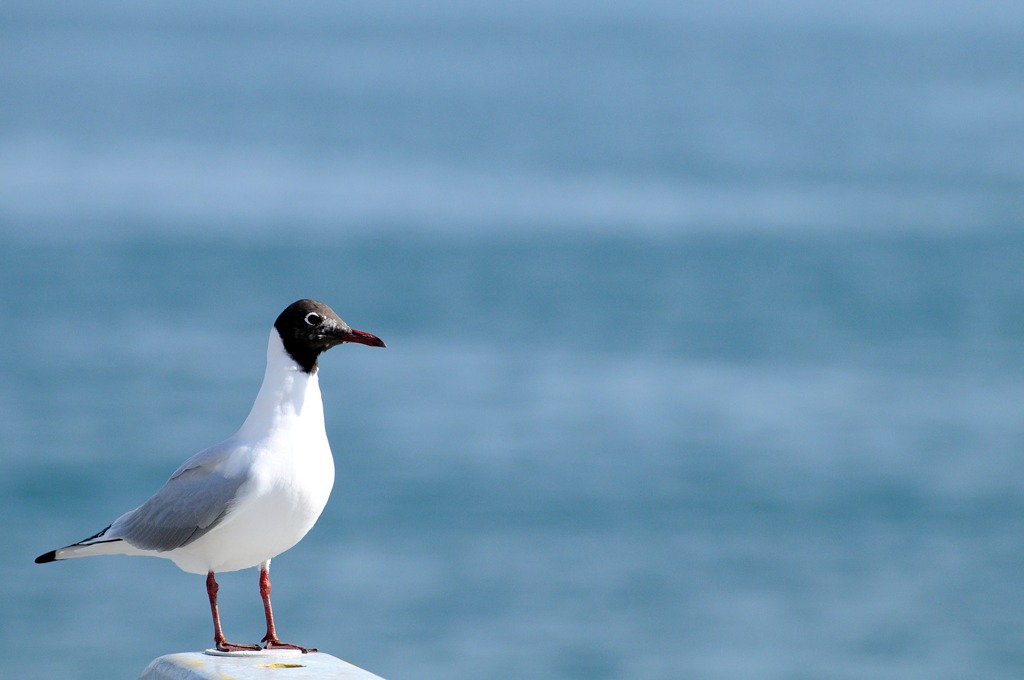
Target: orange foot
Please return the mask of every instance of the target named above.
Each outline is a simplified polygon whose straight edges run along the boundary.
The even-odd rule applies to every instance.
[[[319,651],[315,648],[308,648],[293,644],[280,641],[276,637],[272,638],[265,637],[262,641],[266,643],[264,649],[295,649],[300,651],[304,654]]]
[[[258,645],[237,644],[222,640],[217,642],[216,647],[217,651],[227,652],[250,651],[255,651],[263,649]]]

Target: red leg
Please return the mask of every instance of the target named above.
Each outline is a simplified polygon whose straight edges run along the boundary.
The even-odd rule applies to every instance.
[[[297,649],[304,653],[316,652],[317,648],[308,648],[280,641],[277,636],[270,599],[271,585],[269,577],[269,560],[260,565],[260,591],[264,606],[267,626],[266,636],[261,640],[265,643],[265,649],[283,648],[288,649]]]
[[[222,631],[217,602],[217,595],[219,587],[215,579],[214,571],[209,571],[206,583],[214,625],[214,638],[216,650],[228,652],[247,650],[259,650],[262,648],[258,645],[246,645],[227,642]]]

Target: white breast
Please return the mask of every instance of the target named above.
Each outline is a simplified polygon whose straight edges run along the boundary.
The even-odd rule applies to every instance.
[[[285,352],[276,333],[272,330],[266,373],[263,384],[248,418],[233,439],[236,447],[230,461],[246,479],[220,524],[197,540],[167,555],[183,570],[198,573],[229,571],[255,566],[293,547],[312,528],[327,503],[334,481],[334,463],[324,427],[323,409],[317,376],[303,373]]]

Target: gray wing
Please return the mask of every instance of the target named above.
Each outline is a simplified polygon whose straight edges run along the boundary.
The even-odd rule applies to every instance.
[[[121,538],[137,548],[164,552],[185,546],[201,537],[219,524],[233,507],[239,489],[248,477],[243,474],[227,474],[224,463],[229,455],[238,451],[226,442],[197,454],[179,468],[159,491],[141,506],[118,519],[107,533]]]

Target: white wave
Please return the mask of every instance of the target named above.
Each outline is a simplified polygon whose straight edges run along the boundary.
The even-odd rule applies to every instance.
[[[1003,224],[998,216],[1014,212],[1014,199],[978,186],[905,186],[833,181],[799,181],[792,179],[725,179],[709,181],[595,173],[557,173],[543,169],[460,166],[411,159],[315,158],[264,151],[159,146],[96,148],[75,147],[37,139],[21,139],[0,145],[0,212],[7,235],[34,238],[118,237],[139,231],[247,237],[306,233],[323,236],[390,230],[440,232],[571,231],[661,236],[710,231],[763,232],[907,231],[971,232]]]

